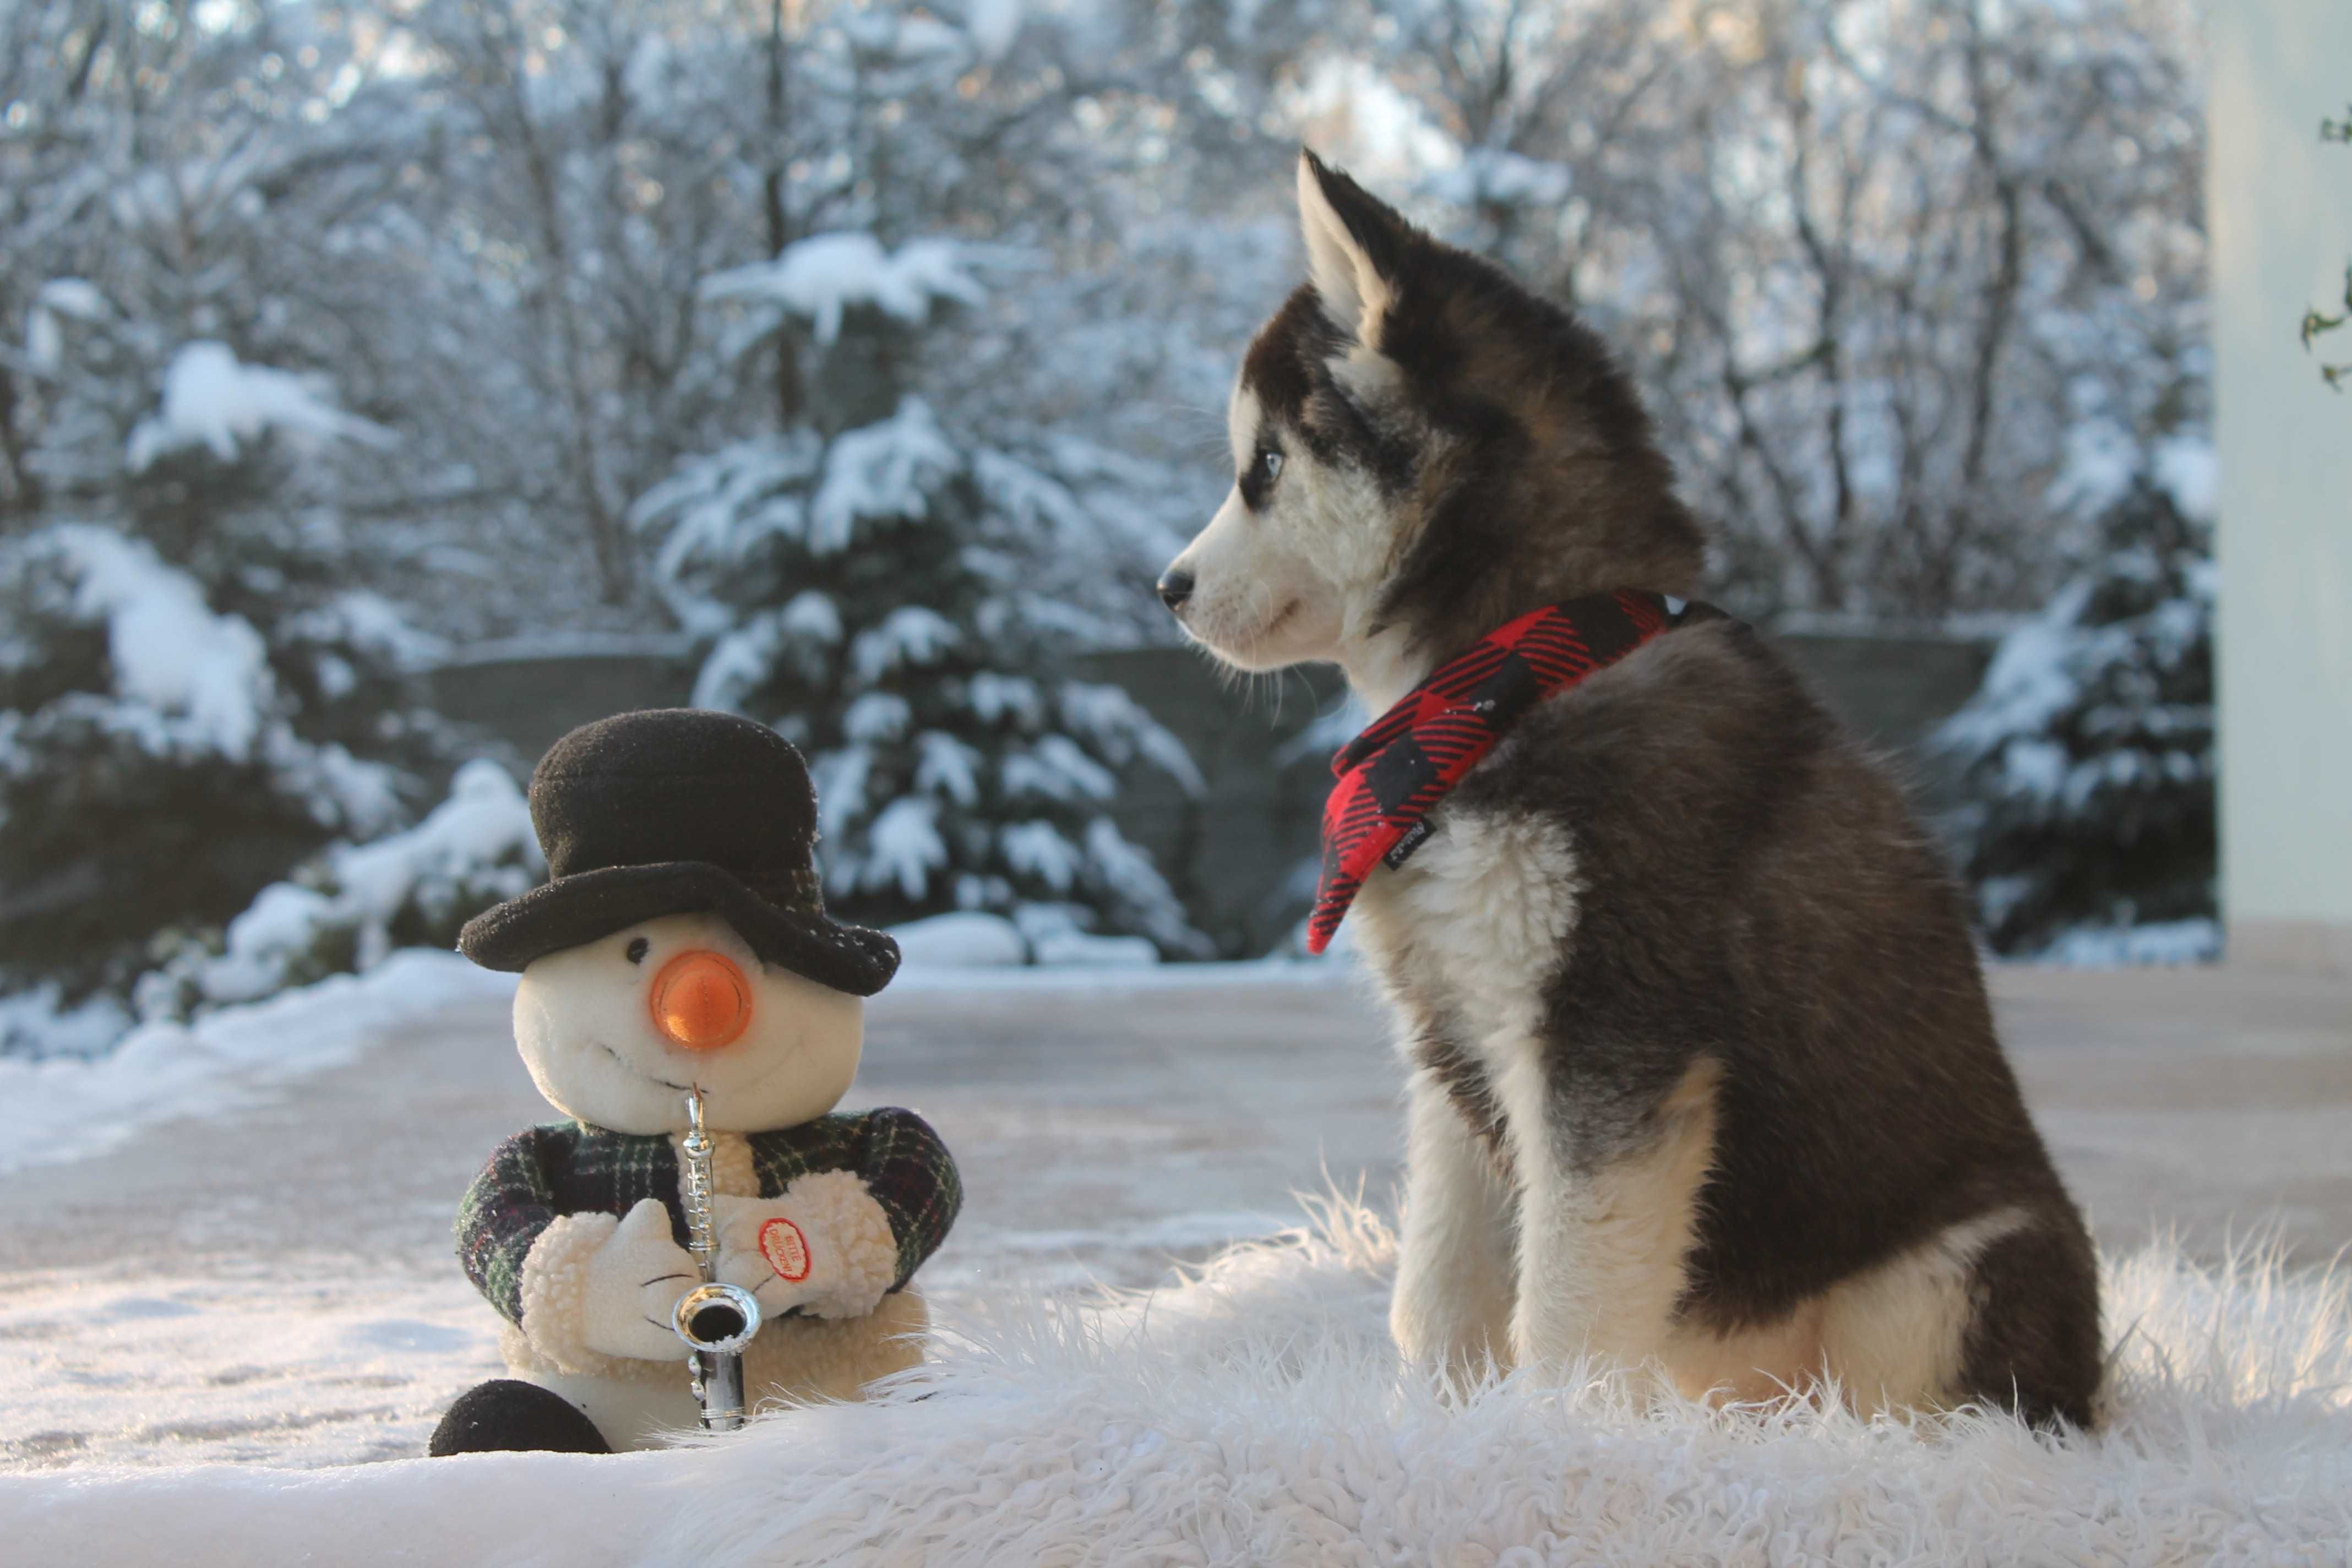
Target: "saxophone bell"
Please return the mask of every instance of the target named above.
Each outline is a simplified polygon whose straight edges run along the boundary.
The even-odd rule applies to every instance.
[[[730,1283],[707,1282],[690,1289],[678,1300],[673,1310],[672,1326],[678,1337],[696,1352],[716,1354],[740,1353],[757,1333],[761,1321],[761,1308],[751,1292]]]

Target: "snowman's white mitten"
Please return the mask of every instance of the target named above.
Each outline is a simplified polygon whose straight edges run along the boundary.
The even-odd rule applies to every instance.
[[[778,1313],[795,1305],[822,1319],[861,1317],[874,1311],[898,1276],[898,1247],[887,1216],[858,1175],[845,1170],[803,1175],[774,1199],[717,1198],[720,1242],[719,1278],[755,1291],[765,1309]]]
[[[625,1216],[583,1213],[561,1216],[543,1231],[526,1257],[521,1287],[522,1331],[534,1346],[560,1366],[585,1371],[593,1364],[581,1352],[647,1361],[679,1361],[689,1352],[670,1326],[670,1311],[678,1298],[699,1279],[692,1257],[673,1239],[668,1212],[657,1199],[640,1200]]]

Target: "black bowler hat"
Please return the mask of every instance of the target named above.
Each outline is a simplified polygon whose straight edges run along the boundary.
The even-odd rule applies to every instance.
[[[813,858],[816,804],[806,767],[793,744],[762,724],[723,712],[674,708],[623,713],[574,729],[551,747],[534,771],[529,792],[530,815],[551,874],[549,883],[478,915],[462,928],[458,946],[468,958],[489,969],[518,972],[535,960],[661,915],[709,911],[725,918],[761,958],[851,995],[871,995],[888,983],[899,962],[897,942],[887,934],[826,917]]]

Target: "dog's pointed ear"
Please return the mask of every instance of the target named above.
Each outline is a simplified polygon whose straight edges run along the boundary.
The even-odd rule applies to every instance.
[[[1380,324],[1394,297],[1404,256],[1414,232],[1402,216],[1370,195],[1348,175],[1327,166],[1311,150],[1302,149],[1297,173],[1298,204],[1310,279],[1332,323],[1369,347],[1376,347]]]

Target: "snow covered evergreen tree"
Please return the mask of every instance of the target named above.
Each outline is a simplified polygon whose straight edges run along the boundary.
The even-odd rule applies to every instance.
[[[446,763],[439,724],[419,708],[418,664],[433,647],[371,583],[383,574],[345,501],[387,474],[394,432],[341,406],[321,365],[371,319],[337,292],[378,267],[353,237],[394,184],[378,121],[356,107],[328,133],[315,114],[355,46],[293,14],[198,24],[171,11],[38,6],[12,12],[1,35],[48,66],[6,62],[9,134],[0,137],[0,301],[24,337],[0,353],[0,993],[22,992],[6,1033],[38,1037],[38,1014],[94,997],[114,1014],[158,948],[212,942],[257,891],[331,839],[369,837],[399,825],[423,792],[422,770]]]
[[[457,769],[447,798],[415,826],[363,844],[335,843],[303,863],[285,880],[269,884],[222,930],[218,941],[184,941],[160,955],[164,962],[138,977],[133,998],[142,1018],[187,1018],[216,1006],[251,1001],[335,973],[366,971],[402,946],[449,952],[467,920],[496,902],[520,896],[544,879],[546,868],[523,792],[499,763],[478,757]]]
[[[1988,939],[1999,952],[2087,961],[2179,961],[2217,955],[2214,718],[2211,633],[2216,582],[2210,536],[2210,453],[2177,446],[2104,510],[2089,569],[2068,583],[2044,611],[2004,638],[1976,698],[1944,728],[1940,742],[1964,767],[1963,862]]]
[[[155,951],[218,930],[260,889],[331,839],[368,837],[399,825],[445,745],[439,723],[419,706],[418,664],[432,646],[389,602],[362,589],[335,512],[307,491],[303,441],[387,438],[387,433],[333,406],[316,380],[244,363],[218,342],[180,344],[161,368],[159,396],[129,345],[158,335],[101,321],[87,344],[70,333],[47,388],[54,416],[33,457],[53,484],[50,516],[0,548],[0,990],[41,980],[68,1001],[101,989],[121,995]]]
[[[919,337],[938,306],[979,299],[971,256],[948,241],[914,240],[889,251],[866,233],[814,235],[765,263],[714,277],[708,291],[751,310],[736,350],[793,353],[808,390],[808,416],[789,428],[688,461],[635,507],[637,525],[659,536],[657,579],[675,613],[709,647],[693,700],[769,721],[808,752],[820,799],[820,852],[830,900],[860,919],[885,923],[961,909],[1010,915],[1036,948],[1074,932],[1142,934],[1165,952],[1197,954],[1206,948],[1166,882],[1105,813],[1123,765],[1153,764],[1197,788],[1198,777],[1181,745],[1118,688],[1070,679],[1057,663],[1074,647],[1067,606],[1036,587],[1029,567],[1044,532],[1084,533],[1089,510],[1045,461],[990,447],[945,423],[914,387]]]

